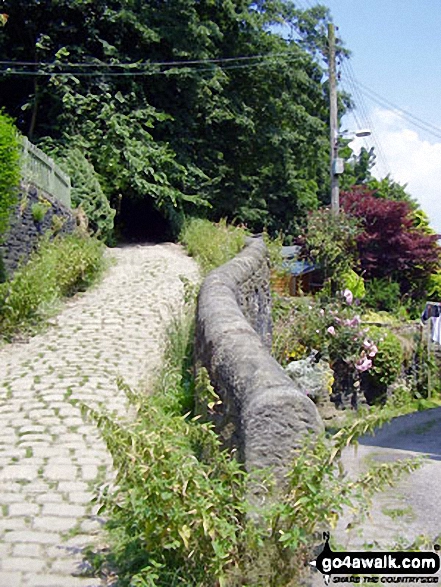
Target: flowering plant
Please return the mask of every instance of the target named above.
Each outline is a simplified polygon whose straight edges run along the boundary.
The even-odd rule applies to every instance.
[[[279,318],[275,321],[276,357],[282,364],[293,359],[300,359],[307,356],[313,350],[317,351],[333,365],[341,361],[354,368],[356,372],[361,372],[371,368],[373,359],[378,351],[377,347],[368,337],[368,331],[362,328],[360,316],[356,312],[352,292],[347,288],[342,294],[342,299],[322,307],[314,300],[308,299],[298,300],[292,305],[289,315],[283,319]],[[282,339],[281,332],[289,334]]]
[[[375,343],[367,338],[367,330],[361,328],[361,320],[359,315],[355,313],[351,306],[353,302],[353,293],[347,288],[342,294],[347,306],[339,307],[331,307],[322,310],[326,318],[327,326],[326,331],[328,338],[326,342],[327,350],[331,364],[341,361],[353,366],[358,372],[363,372],[371,368],[373,364],[372,360],[379,351]]]

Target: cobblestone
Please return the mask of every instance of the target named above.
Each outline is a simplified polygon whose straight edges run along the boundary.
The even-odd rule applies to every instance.
[[[172,309],[178,307],[183,298],[183,287],[179,274],[196,281],[199,275],[196,266],[176,244],[126,246],[108,251],[116,260],[100,285],[66,302],[51,326],[25,343],[15,343],[0,347],[0,583],[0,587],[100,587],[100,579],[75,576],[82,563],[82,550],[97,540],[102,541],[102,519],[96,516],[97,506],[90,503],[94,495],[90,488],[100,479],[108,483],[114,478],[111,457],[93,422],[83,419],[79,407],[70,403],[74,398],[95,407],[102,403],[119,416],[127,417],[126,397],[115,383],[120,375],[128,385],[148,390],[160,364],[166,323]]]

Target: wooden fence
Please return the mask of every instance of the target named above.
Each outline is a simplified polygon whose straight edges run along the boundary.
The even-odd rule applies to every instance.
[[[22,142],[22,147],[23,151],[22,158],[22,179],[33,184],[50,195],[56,198],[66,206],[71,208],[71,186],[70,177],[66,174],[56,165],[54,161],[29,141],[27,137],[23,137]]]

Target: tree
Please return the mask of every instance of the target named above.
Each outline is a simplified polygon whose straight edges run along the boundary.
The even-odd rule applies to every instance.
[[[337,215],[327,208],[322,208],[309,214],[305,238],[305,247],[312,261],[317,264],[323,273],[325,279],[330,281],[331,290],[334,294],[343,284],[345,276],[355,268],[358,264],[357,250],[355,245],[359,229],[358,222],[343,211]]]
[[[0,59],[36,63],[31,66],[13,66],[27,75],[4,75],[0,83],[0,95],[8,111],[18,120],[19,127],[35,141],[49,136],[59,145],[81,147],[101,179],[112,206],[120,198],[148,199],[167,216],[180,210],[207,214],[215,220],[222,216],[248,223],[252,229],[291,230],[295,217],[302,217],[328,195],[328,108],[327,87],[323,82],[322,55],[329,12],[323,6],[301,12],[290,2],[274,0],[220,2],[184,0],[138,2],[134,0],[59,0],[50,3],[37,0],[5,0],[4,7],[10,19],[0,39]],[[285,40],[270,27],[278,22],[291,27],[292,37]],[[71,63],[87,63],[89,67],[75,66]],[[31,71],[49,75],[32,76]]]
[[[341,202],[345,212],[360,221],[362,230],[356,239],[361,267],[366,278],[390,278],[400,284],[402,294],[409,293],[420,295],[430,275],[440,266],[441,250],[437,243],[438,235],[429,234],[423,229],[416,227],[412,214],[412,208],[408,202],[389,200],[376,197],[373,192],[363,185],[348,192],[342,193]]]

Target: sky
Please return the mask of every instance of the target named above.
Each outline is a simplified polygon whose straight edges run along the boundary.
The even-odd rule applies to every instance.
[[[380,178],[389,173],[392,179],[408,186],[407,190],[420,204],[429,217],[433,228],[441,235],[441,0],[321,0],[321,4],[328,6],[338,29],[336,33],[352,53],[349,63],[340,67],[341,75],[339,87],[350,91],[355,101],[355,115],[344,117],[341,128],[353,130],[368,127],[372,132],[371,137],[353,143],[355,148],[363,145],[368,148],[374,145],[378,162],[372,172]],[[298,4],[305,8],[315,4],[315,0],[299,0]],[[405,118],[395,107],[408,112]],[[435,135],[426,131],[428,125]],[[418,126],[413,125],[416,117]],[[377,102],[371,99],[373,94]]]

